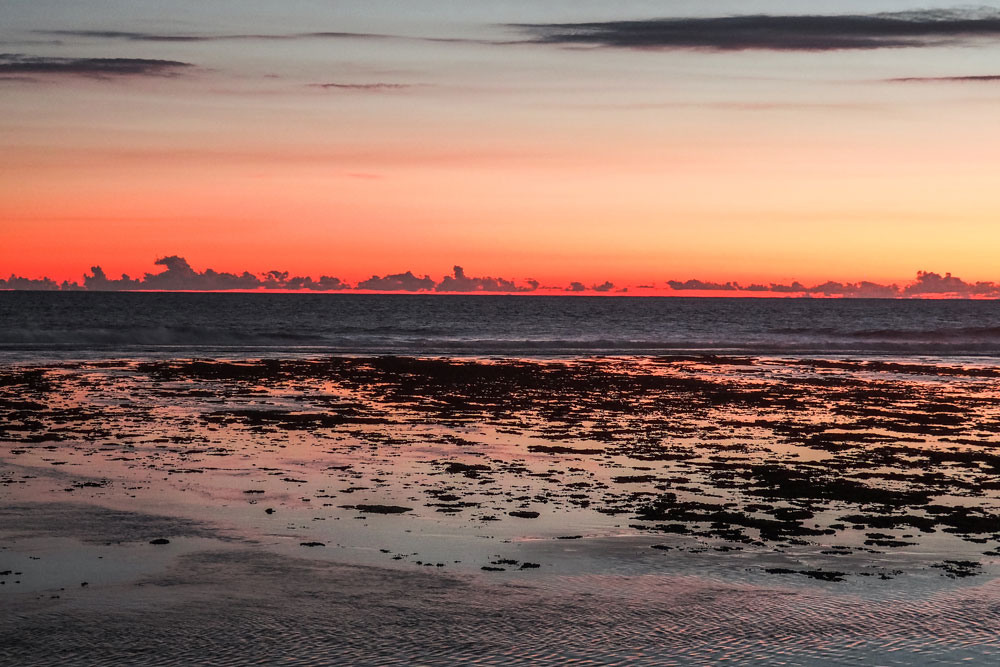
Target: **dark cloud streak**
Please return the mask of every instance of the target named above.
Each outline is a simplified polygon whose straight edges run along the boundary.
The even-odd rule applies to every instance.
[[[886,81],[892,83],[979,83],[1000,82],[1000,75],[967,75],[963,76],[949,76],[927,77],[902,77],[887,79]]]
[[[374,83],[319,83],[307,84],[311,87],[327,90],[363,92],[385,92],[402,90],[414,87],[410,84],[390,83],[376,82]]]
[[[581,23],[523,24],[510,26],[528,33],[534,43],[558,45],[637,49],[691,49],[715,51],[767,50],[776,51],[826,51],[935,46],[962,43],[976,38],[1000,38],[1000,11],[985,8],[976,10],[930,10],[888,13],[843,15],[750,15],[698,18],[669,18]]]
[[[35,30],[35,34],[63,38],[70,37],[137,42],[193,43],[206,42],[239,41],[338,40],[394,40],[454,44],[491,45],[504,45],[529,42],[523,41],[500,41],[484,39],[457,37],[412,36],[378,33],[339,31],[325,31],[286,33],[217,33],[213,34],[181,33],[158,33],[104,30]]]
[[[78,76],[102,79],[114,77],[133,77],[137,76],[156,77],[165,77],[176,76],[182,70],[194,66],[190,63],[168,60],[130,58],[85,58],[34,56],[17,53],[1,53],[0,58],[0,76],[13,75],[18,78],[24,75],[43,76]]]
[[[374,33],[338,32],[334,31],[280,34],[175,34],[102,30],[38,30],[34,33],[59,37],[72,37],[141,42],[166,42],[170,43],[261,40],[330,39],[386,39],[394,36]]]

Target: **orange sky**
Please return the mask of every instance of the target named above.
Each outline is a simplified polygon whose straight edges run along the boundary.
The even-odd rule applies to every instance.
[[[247,10],[237,21],[202,9],[173,24],[151,2],[125,18],[110,11],[113,3],[92,2],[90,13],[14,8],[0,36],[20,59],[0,60],[0,104],[5,119],[0,134],[0,274],[77,280],[96,263],[113,276],[154,271],[153,258],[180,254],[197,267],[236,272],[281,269],[306,276],[334,275],[348,282],[409,270],[438,278],[459,263],[472,273],[562,286],[573,280],[627,286],[692,278],[723,282],[909,281],[918,269],[952,272],[970,281],[999,279],[995,259],[1000,243],[998,179],[1000,85],[986,81],[895,81],[890,79],[999,74],[995,39],[948,46],[830,51],[592,48],[487,42],[523,35],[506,23],[649,18],[645,3],[626,3],[611,13],[560,2],[541,10],[513,2],[456,16],[450,3],[422,3],[423,13],[377,2],[366,9],[319,8],[311,3],[293,3],[281,19]],[[170,35],[289,34],[318,30],[407,35],[393,38],[171,41],[75,34],[46,42],[40,30],[100,30]],[[675,3],[681,15],[724,16],[733,3]],[[125,73],[101,74],[88,70],[98,57],[128,60]],[[149,72],[139,59],[192,64]],[[871,3],[839,3],[837,12],[864,11]],[[881,11],[900,11],[914,3],[884,1]],[[767,14],[788,4],[759,2],[753,8]],[[412,36],[468,40],[464,42],[422,41]]]

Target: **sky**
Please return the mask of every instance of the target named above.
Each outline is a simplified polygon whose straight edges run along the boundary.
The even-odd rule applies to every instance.
[[[919,271],[955,274],[970,284],[1000,280],[1000,121],[1000,3],[708,0],[612,3],[583,0],[328,1],[0,0],[0,275],[80,282],[98,266],[109,281],[127,273],[133,281],[171,268],[158,260],[180,259],[192,272],[249,273],[260,283],[269,270],[323,284],[356,287],[368,280],[409,274],[440,285],[446,277],[508,281],[516,287],[670,289],[670,284],[813,285],[832,282],[910,285]]]

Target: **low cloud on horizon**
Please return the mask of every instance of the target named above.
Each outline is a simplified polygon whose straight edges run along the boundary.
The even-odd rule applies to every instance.
[[[79,282],[64,281],[60,283],[50,278],[29,278],[12,274],[6,279],[0,278],[0,290],[87,291],[259,291],[342,292],[469,293],[520,294],[542,291],[591,294],[628,293],[629,287],[619,287],[610,281],[588,285],[573,280],[565,286],[544,286],[532,277],[519,281],[500,277],[467,275],[463,267],[455,265],[452,273],[437,281],[428,275],[418,276],[409,271],[382,276],[374,275],[353,285],[337,277],[326,275],[315,278],[274,270],[256,274],[246,271],[239,273],[221,272],[211,269],[195,270],[184,257],[170,255],[158,259],[153,263],[163,269],[158,272],[149,272],[134,278],[126,274],[113,279],[97,264]],[[633,293],[656,292],[754,296],[767,295],[854,298],[902,298],[947,296],[963,298],[1000,298],[1000,284],[991,281],[967,282],[953,274],[919,271],[914,281],[905,285],[883,284],[867,281],[848,283],[829,281],[811,286],[797,282],[742,285],[734,281],[720,282],[691,279],[639,285]]]

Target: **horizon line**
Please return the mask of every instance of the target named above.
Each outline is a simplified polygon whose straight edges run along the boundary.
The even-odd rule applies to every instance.
[[[798,292],[730,290],[690,290],[644,289],[640,291],[601,292],[592,290],[580,291],[553,288],[528,291],[453,291],[420,290],[416,291],[343,289],[335,290],[285,289],[258,288],[252,289],[138,289],[118,290],[56,289],[41,287],[13,288],[0,286],[0,293],[117,294],[201,294],[266,295],[385,296],[414,297],[530,297],[613,298],[723,299],[730,300],[858,300],[905,301],[919,300],[956,301],[1000,301],[1000,295],[966,294],[951,292],[904,294],[889,296],[829,294],[808,291]]]
[[[207,268],[199,272],[182,256],[170,255],[157,258],[152,265],[164,268],[158,273],[147,272],[135,279],[124,273],[118,278],[109,277],[100,265],[93,265],[80,282],[65,280],[59,283],[50,278],[27,278],[13,274],[7,279],[0,278],[0,290],[26,291],[203,292],[357,293],[514,294],[558,295],[563,294],[612,296],[696,296],[742,298],[927,298],[1000,299],[1000,283],[989,281],[968,282],[948,272],[917,271],[915,280],[904,284],[883,284],[871,281],[841,282],[830,280],[810,286],[796,280],[789,283],[753,283],[745,285],[733,280],[722,282],[697,279],[653,281],[637,285],[619,285],[609,280],[588,285],[581,281],[571,281],[566,285],[544,285],[533,277],[518,281],[501,277],[468,275],[461,265],[454,265],[450,274],[436,281],[427,274],[419,276],[408,270],[402,273],[378,275],[352,283],[330,275],[323,275],[316,279],[279,270],[234,273]]]

